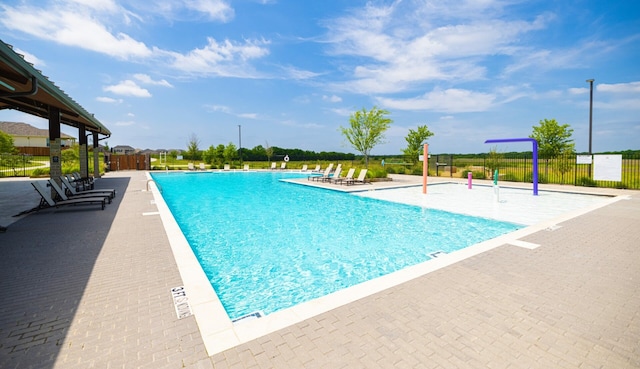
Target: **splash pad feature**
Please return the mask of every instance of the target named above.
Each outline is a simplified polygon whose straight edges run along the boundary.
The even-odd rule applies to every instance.
[[[538,144],[536,140],[532,138],[508,138],[506,139],[488,139],[483,143],[496,143],[519,142],[532,142],[533,166],[533,195],[536,196],[538,195]],[[495,176],[494,183],[497,183],[497,176]]]

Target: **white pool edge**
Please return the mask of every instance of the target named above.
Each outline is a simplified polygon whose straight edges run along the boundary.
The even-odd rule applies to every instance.
[[[466,259],[506,244],[522,244],[521,238],[556,225],[628,197],[627,195],[616,196],[594,205],[566,213],[554,218],[468,247],[400,270],[335,292],[325,296],[273,313],[261,318],[236,323],[232,323],[212,286],[154,182],[150,187],[186,291],[189,303],[197,323],[207,352],[210,356],[303,321],[312,317],[414,279]],[[152,179],[148,171],[147,178]]]

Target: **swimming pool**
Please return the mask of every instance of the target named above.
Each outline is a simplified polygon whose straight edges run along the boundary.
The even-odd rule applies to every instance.
[[[153,178],[161,186],[165,200],[231,320],[259,310],[268,314],[395,271],[428,260],[433,253],[442,252],[448,253],[521,228],[516,224],[457,214],[281,182],[282,179],[306,176],[298,173],[266,172],[256,173],[234,172],[154,174]]]

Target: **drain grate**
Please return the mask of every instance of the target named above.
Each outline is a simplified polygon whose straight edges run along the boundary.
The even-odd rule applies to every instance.
[[[251,320],[258,319],[266,315],[264,313],[260,311],[255,311],[257,312],[250,313],[241,317],[237,318],[232,320],[232,323],[236,323],[238,322]]]

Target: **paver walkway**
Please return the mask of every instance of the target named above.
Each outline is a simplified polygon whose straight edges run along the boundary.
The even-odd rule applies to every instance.
[[[181,285],[180,277],[151,194],[145,191],[146,179],[141,172],[110,173],[106,178],[98,180],[97,188],[117,188],[119,197],[103,211],[90,208],[41,211],[11,224],[7,233],[0,234],[0,368],[435,368],[640,368],[640,193],[629,190],[629,198],[560,224],[560,227],[534,233],[521,240],[542,245],[534,250],[505,245],[401,285],[328,312],[208,358],[194,318],[177,319],[169,289]]]

